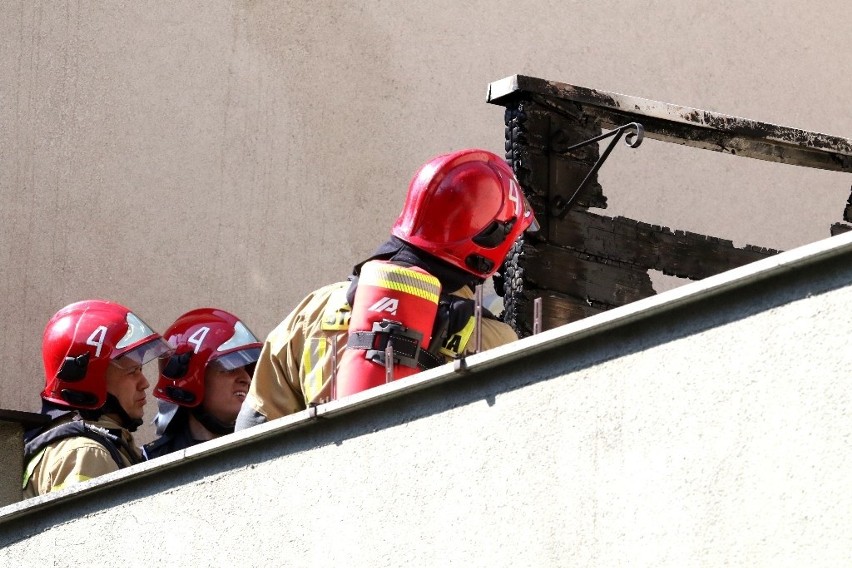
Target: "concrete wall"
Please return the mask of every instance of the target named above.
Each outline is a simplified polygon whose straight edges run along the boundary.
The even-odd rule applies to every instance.
[[[0,456],[3,456],[3,464],[0,468],[0,507],[20,501],[22,497],[21,490],[21,474],[23,470],[23,436],[24,430],[21,425],[13,422],[0,421]]]
[[[58,308],[82,298],[103,297],[124,303],[162,331],[179,313],[205,304],[236,311],[258,335],[265,335],[309,289],[344,276],[387,235],[414,169],[431,155],[470,145],[503,151],[502,108],[484,103],[488,82],[519,73],[849,137],[852,131],[848,100],[852,79],[844,70],[844,57],[852,48],[847,2],[712,2],[533,0],[396,2],[154,1],[8,0],[0,4],[0,144],[0,317],[5,331],[0,350],[0,407],[37,411],[42,380],[38,354],[43,325]],[[704,153],[648,141],[639,151],[615,151],[601,175],[612,214],[776,248],[789,248],[828,236],[829,223],[838,220],[850,191],[849,176]]]
[[[0,408],[0,507],[22,501],[22,479],[24,451],[24,435],[26,430],[45,424],[50,419],[41,414],[4,409]]]
[[[0,509],[0,557],[7,565],[68,565],[122,563],[129,565],[354,566],[847,566],[852,558],[852,497],[848,490],[852,468],[848,338],[852,332],[852,232],[468,358],[468,374],[442,367],[318,408],[314,417],[305,412],[92,481],[87,485]]]

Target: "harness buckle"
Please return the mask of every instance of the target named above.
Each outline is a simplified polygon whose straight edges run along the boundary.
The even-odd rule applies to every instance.
[[[421,349],[420,344],[423,336],[420,332],[405,327],[401,322],[384,319],[382,321],[373,323],[371,332],[369,332],[370,343],[364,356],[369,360],[384,366],[386,358],[385,351],[390,344],[393,354],[393,363],[417,369]]]

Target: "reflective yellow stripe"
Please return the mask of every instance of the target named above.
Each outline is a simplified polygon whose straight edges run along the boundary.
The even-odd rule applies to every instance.
[[[22,489],[25,489],[31,479],[35,469],[42,459],[47,449],[47,446],[41,450],[30,460],[25,469],[23,477]],[[50,491],[57,491],[74,484],[90,480],[91,477],[79,474],[67,476],[62,484],[55,484],[51,486]]]
[[[441,289],[439,280],[430,274],[426,274],[403,267],[391,264],[372,263],[368,262],[362,269],[359,283],[401,292],[428,300],[437,304]]]
[[[25,489],[29,481],[32,476],[35,469],[40,462],[47,448],[45,447],[36,454],[29,462],[26,467],[24,471],[23,478],[22,489]]]
[[[302,367],[304,374],[304,385],[306,400],[313,401],[315,397],[319,395],[322,390],[324,382],[324,375],[323,371],[325,362],[327,357],[327,340],[323,337],[309,339],[305,346],[302,357]]]
[[[51,492],[56,491],[63,489],[68,486],[94,479],[91,477],[78,474],[77,475],[66,477],[65,483],[53,485],[50,490]]]
[[[464,352],[475,328],[475,317],[471,317],[466,324],[463,329],[449,337],[445,341],[440,351],[443,354],[450,357],[457,357]]]
[[[351,316],[351,308],[346,299],[347,288],[342,288],[335,291],[331,294],[323,312],[321,325],[321,329],[331,331],[347,330]]]

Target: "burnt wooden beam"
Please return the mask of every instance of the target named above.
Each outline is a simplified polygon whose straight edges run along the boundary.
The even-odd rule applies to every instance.
[[[660,271],[668,275],[697,280],[776,254],[781,251],[750,245],[740,248],[734,246],[732,241],[682,230],[675,230],[622,217],[608,217],[582,210],[571,210],[563,220],[552,220],[548,240],[553,245],[568,247],[602,259],[617,259],[622,262],[644,270],[652,269]]]
[[[852,172],[852,140],[703,110],[520,75],[515,75],[489,84],[487,102],[507,106],[514,97],[523,96],[557,113],[567,113],[596,119],[603,128],[612,128],[625,123],[637,121],[642,123],[648,138],[715,151],[776,162],[835,171]]]
[[[831,235],[834,236],[845,232],[852,231],[852,207],[852,193],[851,193],[844,210],[843,217],[843,222],[834,223],[830,228]]]
[[[529,242],[521,244],[522,282],[515,284],[515,303],[521,319],[515,322],[526,333],[531,332],[532,302],[536,297],[542,297],[543,329],[547,329],[609,309],[627,304],[656,294],[647,270],[655,269],[680,278],[701,279],[775,254],[780,251],[752,246],[737,249],[727,240],[647,224],[621,217],[615,219],[586,212],[571,212],[565,225],[574,227],[573,243]]]
[[[590,304],[554,291],[532,288],[524,293],[524,300],[519,303],[519,312],[517,320],[520,327],[519,332],[520,336],[527,336],[531,334],[532,330],[531,322],[533,321],[534,300],[540,297],[542,301],[542,330],[550,330],[567,322],[576,321],[600,313],[611,307]]]
[[[560,292],[583,302],[610,307],[620,306],[655,294],[650,278],[647,271],[614,259],[596,258],[588,254],[543,243],[538,244],[524,244],[524,253],[526,257],[525,289],[534,288]]]
[[[731,240],[674,229],[623,217],[610,217],[590,212],[590,208],[606,209],[607,199],[597,177],[597,168],[621,139],[636,148],[643,136],[671,143],[781,163],[852,173],[852,140],[628,96],[518,75],[490,84],[487,101],[505,107],[505,155],[532,206],[542,229],[537,236],[515,244],[495,280],[495,289],[504,294],[504,318],[522,336],[532,333],[534,299],[542,298],[543,329],[548,329],[656,294],[648,271],[657,270],[670,276],[699,280],[781,252],[758,246],[735,247]],[[852,230],[852,195],[841,222],[831,226],[831,234]]]
[[[833,223],[830,228],[830,232],[831,236],[835,236],[847,232],[852,231],[852,225],[844,223]]]

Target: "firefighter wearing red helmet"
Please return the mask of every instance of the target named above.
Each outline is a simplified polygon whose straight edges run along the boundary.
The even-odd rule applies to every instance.
[[[463,270],[483,279],[489,277],[499,268],[516,239],[525,231],[535,232],[538,228],[533,212],[523,194],[509,165],[502,159],[488,151],[471,149],[436,157],[422,166],[412,180],[403,209],[391,230],[394,236]]]
[[[168,357],[161,357],[159,378],[153,394],[158,398],[158,411],[155,424],[160,437],[143,448],[146,459],[152,459],[233,432],[236,418],[248,391],[255,363],[259,356],[262,344],[238,317],[224,310],[212,308],[200,308],[181,315],[162,335],[172,350]]]
[[[109,301],[90,300],[75,303],[63,308],[50,319],[44,331],[42,352],[45,372],[45,386],[41,394],[43,401],[42,412],[52,418],[48,424],[26,433],[24,487],[25,497],[48,493],[141,462],[142,458],[131,434],[142,424],[148,382],[141,370],[144,364],[168,352],[168,347],[161,337],[126,307]]]
[[[250,390],[236,423],[239,430],[305,409],[309,405],[349,394],[384,382],[384,347],[391,343],[395,379],[472,352],[474,288],[497,271],[514,242],[525,232],[537,230],[536,220],[508,164],[499,156],[481,149],[466,149],[433,158],[420,167],[411,180],[403,209],[392,229],[392,236],[368,259],[355,266],[349,280],[325,286],[308,295],[268,336],[258,361]],[[481,321],[481,349],[488,349],[518,339],[513,329],[488,313]],[[332,392],[332,362],[338,362],[336,392]]]

